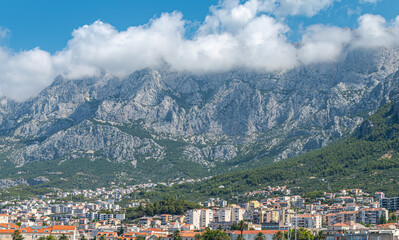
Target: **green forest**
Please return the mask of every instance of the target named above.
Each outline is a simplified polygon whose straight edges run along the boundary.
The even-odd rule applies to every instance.
[[[302,194],[318,190],[328,191],[328,189],[341,188],[361,188],[367,192],[383,191],[389,196],[399,195],[399,129],[398,104],[390,103],[381,108],[367,119],[350,137],[333,143],[326,147],[280,162],[274,163],[262,168],[220,175],[201,183],[177,185],[170,188],[160,186],[156,191],[143,194],[144,198],[160,199],[172,196],[179,196],[186,199],[195,200],[201,200],[211,197],[220,197],[228,199],[232,195],[268,186],[286,185],[293,188],[293,193]]]

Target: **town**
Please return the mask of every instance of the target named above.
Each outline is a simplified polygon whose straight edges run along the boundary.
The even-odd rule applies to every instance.
[[[386,198],[384,192],[367,193],[359,189],[343,189],[336,192],[330,191],[313,198],[291,195],[291,190],[285,186],[269,187],[246,193],[246,196],[261,195],[264,199],[239,202],[231,203],[219,198],[211,198],[175,215],[170,209],[155,211],[153,207],[160,208],[158,203],[142,199],[130,199],[126,202],[126,196],[134,195],[144,189],[150,189],[158,184],[149,183],[127,187],[101,188],[94,190],[86,190],[67,192],[60,191],[27,199],[15,199],[5,200],[0,203],[0,240],[34,240],[38,239],[81,240],[90,239],[113,240],[157,240],[195,240],[214,231],[225,234],[220,239],[238,239],[253,240],[257,239],[276,240],[288,239],[353,240],[390,240],[399,239],[399,197]],[[154,213],[150,215],[131,215],[130,213]],[[172,199],[162,203],[172,204],[177,201]]]

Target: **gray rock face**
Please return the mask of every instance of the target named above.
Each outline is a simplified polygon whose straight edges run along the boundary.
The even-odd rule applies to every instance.
[[[23,148],[18,149],[10,156],[17,165],[22,165],[27,162],[36,161],[42,161],[56,159],[60,158],[65,159],[81,158],[83,156],[93,159],[97,156],[101,156],[111,161],[120,162],[130,162],[135,165],[135,155],[139,155],[151,158],[158,159],[162,158],[163,153],[163,149],[151,139],[142,139],[127,134],[112,126],[95,124],[85,119],[83,122],[66,130],[61,130],[44,141],[40,143],[35,143]]]
[[[232,145],[220,145],[212,147],[211,146],[205,147],[201,149],[194,146],[190,145],[184,148],[183,154],[190,160],[205,166],[210,167],[215,166],[214,162],[222,162],[230,160],[236,157],[238,149]]]
[[[28,185],[28,182],[24,179],[0,179],[0,189],[4,189],[13,187],[19,185]]]
[[[18,103],[4,98],[0,100],[0,153],[6,154],[9,160],[17,166],[22,166],[28,162],[87,158],[93,160],[104,158],[111,162],[128,163],[140,170],[147,160],[157,161],[161,165],[174,165],[166,153],[172,149],[165,145],[165,141],[184,142],[185,146],[174,149],[181,160],[197,163],[199,167],[212,168],[218,164],[234,161],[239,164],[241,158],[248,162],[277,161],[324,146],[333,140],[348,135],[372,112],[398,95],[399,65],[399,49],[379,49],[374,51],[365,50],[350,52],[343,62],[306,66],[283,72],[261,73],[238,71],[224,73],[196,75],[151,69],[138,71],[123,79],[104,74],[100,77],[70,81],[59,77],[36,97],[26,102]]]

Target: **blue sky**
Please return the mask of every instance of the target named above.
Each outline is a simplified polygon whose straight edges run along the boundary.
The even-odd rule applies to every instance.
[[[10,31],[10,35],[7,40],[7,46],[15,50],[28,49],[39,47],[51,52],[64,48],[67,42],[71,37],[71,31],[86,24],[90,24],[99,19],[103,21],[111,24],[121,31],[130,26],[141,25],[146,23],[155,16],[159,16],[164,12],[172,12],[176,10],[180,11],[184,14],[184,18],[191,21],[202,21],[208,12],[209,6],[217,4],[218,0],[61,0],[0,0],[0,26],[6,28]]]
[[[86,24],[90,24],[99,19],[114,26],[119,30],[123,30],[130,26],[141,25],[146,23],[155,16],[159,16],[164,12],[181,11],[185,19],[194,22],[202,22],[209,11],[209,6],[218,4],[218,0],[66,0],[0,0],[0,26],[8,30],[8,37],[2,40],[2,45],[17,51],[22,50],[27,50],[38,47],[53,53],[58,50],[62,50],[71,36],[72,31]],[[302,28],[312,24],[322,23],[342,27],[356,27],[359,15],[366,13],[378,14],[384,16],[388,21],[396,17],[399,12],[399,0],[382,0],[375,4],[361,3],[357,0],[341,0],[341,2],[334,2],[333,6],[324,10],[312,17],[300,16],[289,17],[284,20],[292,30],[288,35],[293,41],[299,40]],[[353,13],[348,16],[348,11]]]

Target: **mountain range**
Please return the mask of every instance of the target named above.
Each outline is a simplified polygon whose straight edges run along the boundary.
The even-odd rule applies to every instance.
[[[269,73],[261,73],[239,69],[230,72],[193,74],[171,71],[168,67],[137,71],[126,77],[118,77],[104,73],[96,77],[73,80],[57,77],[52,84],[35,97],[23,102],[18,102],[5,98],[0,100],[0,188],[6,188],[21,184],[78,188],[102,186],[114,183],[133,183],[151,181],[166,181],[178,178],[197,178],[265,166],[323,147],[337,140],[352,135],[373,112],[397,98],[399,91],[399,49],[384,49],[373,50],[362,49],[350,52],[338,62],[304,66],[285,71]]]

